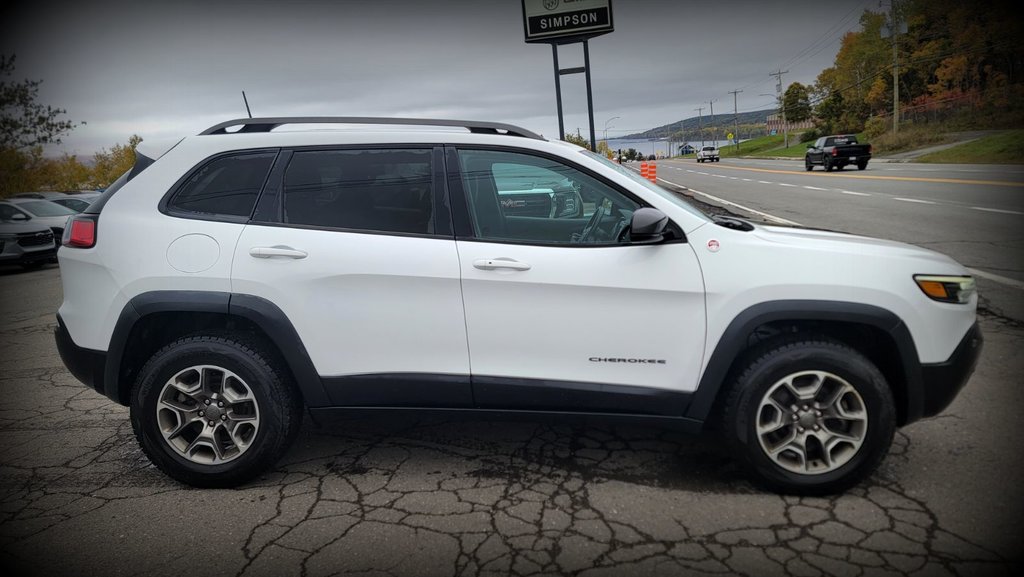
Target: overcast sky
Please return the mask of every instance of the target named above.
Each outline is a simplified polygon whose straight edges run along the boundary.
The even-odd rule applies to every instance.
[[[240,90],[245,90],[255,116],[316,115],[437,117],[510,122],[555,138],[558,130],[550,46],[524,43],[520,0],[282,0],[176,1],[148,0],[78,2],[35,0],[5,2],[0,20],[0,53],[17,53],[17,76],[43,80],[40,101],[67,109],[67,118],[88,122],[64,138],[63,151],[87,155],[138,134],[147,140],[163,141],[193,134],[221,121],[246,116]],[[775,82],[768,72],[788,70],[783,82],[812,83],[820,70],[832,64],[843,33],[856,29],[864,8],[878,9],[878,0],[747,0],[613,0],[615,32],[590,40],[596,133],[601,139],[607,120],[611,138],[697,115],[693,109],[714,100],[715,114],[733,111],[731,90],[742,89],[737,101],[740,112],[772,108]],[[583,74],[562,77],[566,130],[587,134],[586,100]],[[563,46],[559,51],[562,68],[583,65],[580,44]]]

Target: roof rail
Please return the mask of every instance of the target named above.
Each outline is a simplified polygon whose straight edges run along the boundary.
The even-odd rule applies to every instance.
[[[542,136],[517,126],[501,123],[442,119],[367,117],[267,117],[265,118],[241,118],[220,123],[203,131],[200,135],[268,132],[280,126],[288,124],[365,124],[461,127],[478,134],[500,134],[541,140],[545,140]],[[225,129],[240,125],[240,130],[229,132]]]

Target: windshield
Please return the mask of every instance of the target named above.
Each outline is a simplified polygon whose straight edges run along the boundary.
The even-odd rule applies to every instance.
[[[582,153],[596,160],[622,174],[677,206],[705,220],[710,221],[709,217],[694,206],[684,200],[681,196],[663,188],[642,177],[637,173],[618,164],[608,159],[603,155],[594,153],[587,150],[581,150]]]
[[[17,206],[35,216],[40,217],[65,216],[76,214],[75,212],[65,207],[59,205],[52,202],[40,200],[36,201],[20,203]]]

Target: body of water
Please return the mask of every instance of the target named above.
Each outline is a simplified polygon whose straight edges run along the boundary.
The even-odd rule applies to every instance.
[[[672,147],[672,156],[677,155],[679,147],[684,143],[674,141],[670,143],[668,140],[637,140],[609,139],[609,147],[614,151],[621,149],[624,153],[628,148],[633,148],[645,155],[669,156],[670,146]],[[731,142],[724,140],[713,141],[709,140],[704,142],[704,145],[715,145],[720,148],[732,144]],[[702,145],[701,141],[691,142],[688,143],[695,148],[699,149]]]

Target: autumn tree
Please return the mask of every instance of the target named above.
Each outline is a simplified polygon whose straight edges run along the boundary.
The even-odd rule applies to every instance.
[[[135,150],[142,141],[141,137],[137,135],[132,135],[127,144],[114,145],[110,150],[104,149],[94,154],[94,162],[92,170],[92,185],[98,188],[105,188],[127,171],[131,169],[135,161]]]

